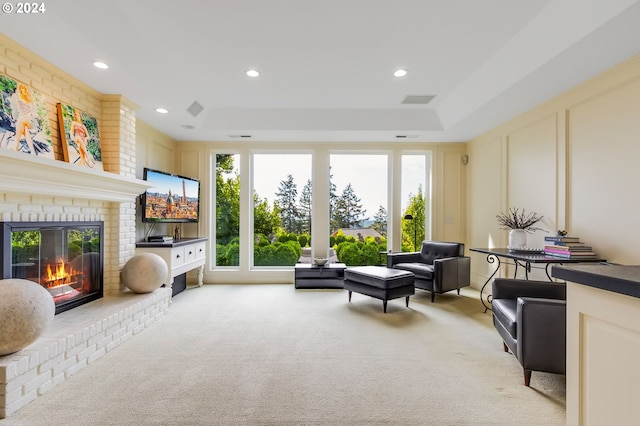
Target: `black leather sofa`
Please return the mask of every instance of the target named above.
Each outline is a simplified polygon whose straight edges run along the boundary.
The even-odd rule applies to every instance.
[[[441,294],[455,289],[460,295],[460,288],[470,286],[470,258],[464,255],[464,244],[452,242],[423,241],[420,252],[400,253],[389,253],[387,257],[387,267],[412,272],[415,277],[414,284],[415,288],[431,291],[431,301],[435,302],[435,293]]]
[[[511,351],[524,369],[524,384],[529,387],[532,371],[537,371],[561,374],[566,373],[566,284],[551,282],[501,278],[495,278],[492,284],[492,310],[494,326],[502,338],[505,352]]]

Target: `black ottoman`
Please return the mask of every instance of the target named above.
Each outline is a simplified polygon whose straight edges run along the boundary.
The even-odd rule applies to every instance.
[[[348,290],[349,302],[351,301],[352,292],[360,293],[383,301],[383,309],[386,314],[387,301],[395,298],[406,297],[406,305],[408,308],[409,302],[409,297],[414,294],[414,275],[412,272],[377,266],[363,266],[361,267],[353,267],[347,268],[344,272],[344,279],[343,288]]]

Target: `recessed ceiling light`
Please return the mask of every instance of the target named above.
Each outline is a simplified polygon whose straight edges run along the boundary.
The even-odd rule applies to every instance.
[[[260,74],[261,73],[257,70],[253,69],[250,69],[246,71],[246,75],[254,78],[259,76]]]
[[[396,77],[403,77],[407,75],[408,71],[404,69],[399,69],[395,71],[393,75]]]
[[[109,68],[108,65],[103,62],[99,61],[94,61],[93,64],[96,68],[103,69],[107,69]]]
[[[155,111],[162,114],[167,114],[169,111],[167,109],[163,108],[156,108]]]

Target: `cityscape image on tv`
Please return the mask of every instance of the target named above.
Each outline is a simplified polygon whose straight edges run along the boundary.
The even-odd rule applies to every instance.
[[[150,189],[146,192],[145,213],[145,219],[151,221],[168,221],[172,220],[185,221],[197,221],[199,209],[199,181],[188,179],[178,176],[155,172],[149,170],[147,173],[147,180],[156,184],[156,187]]]

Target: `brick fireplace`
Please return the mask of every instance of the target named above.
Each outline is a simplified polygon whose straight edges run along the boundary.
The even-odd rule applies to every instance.
[[[5,148],[0,149],[0,218],[1,222],[35,222],[52,223],[94,221],[103,223],[103,298],[56,315],[51,329],[35,343],[14,354],[0,357],[0,419],[8,416],[97,359],[166,313],[171,295],[170,289],[161,289],[149,295],[133,295],[124,292],[120,282],[120,271],[128,259],[135,254],[136,230],[136,197],[149,187],[146,182],[136,178],[136,105],[120,95],[105,95],[76,80],[16,43],[0,34],[0,72],[37,89],[45,97],[55,160],[13,151]],[[86,168],[65,162],[59,137],[56,106],[57,102],[69,104],[98,118],[104,171]]]

